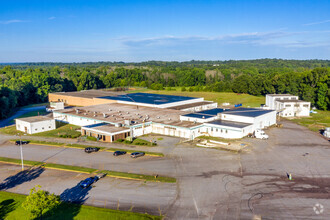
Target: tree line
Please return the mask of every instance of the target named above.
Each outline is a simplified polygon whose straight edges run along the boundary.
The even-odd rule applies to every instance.
[[[47,101],[47,95],[51,92],[74,91],[118,87],[127,87],[131,86],[146,87],[157,90],[173,87],[181,87],[183,91],[204,91],[244,93],[259,96],[271,93],[288,93],[299,96],[302,100],[310,101],[317,109],[330,110],[330,61],[324,60],[293,60],[264,59],[260,60],[236,61],[205,61],[171,62],[154,61],[138,63],[108,62],[86,63],[29,63],[4,65],[0,66],[1,83],[0,88],[0,118],[7,118],[15,108],[29,104]]]

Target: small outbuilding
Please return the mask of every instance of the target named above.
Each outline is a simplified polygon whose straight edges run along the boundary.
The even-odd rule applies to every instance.
[[[31,117],[21,118],[15,119],[16,123],[16,129],[23,132],[30,134],[38,133],[41,132],[48,131],[56,129],[56,124],[55,119],[44,116],[33,116],[35,117]]]

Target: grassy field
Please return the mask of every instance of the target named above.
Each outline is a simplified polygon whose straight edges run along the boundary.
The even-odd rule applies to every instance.
[[[204,97],[205,100],[217,102],[220,106],[223,103],[228,102],[232,105],[240,103],[244,104],[243,105],[243,107],[260,107],[260,104],[264,104],[265,102],[265,97],[263,96],[254,96],[246,94],[242,94],[223,92],[188,92],[190,91],[181,92],[181,88],[172,88],[176,90],[169,91],[165,90],[157,90],[141,89],[137,89],[133,91],[136,92],[143,92],[160,94],[171,95],[187,96],[194,97]]]
[[[46,220],[69,219],[77,219],[81,220],[100,219],[117,219],[140,220],[157,220],[163,218],[160,216],[154,216],[146,214],[135,213],[127,211],[114,210],[83,205],[79,205],[62,202],[58,208],[54,210],[53,214],[47,214],[42,217]],[[23,209],[21,205],[24,201],[26,197],[25,195],[1,191],[0,192],[0,219],[17,220],[25,220],[30,219],[27,211]]]
[[[31,136],[36,136],[53,137],[70,138],[76,138],[80,136],[81,136],[81,132],[75,130],[80,128],[80,126],[73,125],[69,124],[65,124],[61,126],[54,130],[42,132],[40,133],[34,134]]]
[[[311,112],[310,117],[301,118],[297,119],[291,119],[291,121],[295,122],[308,128],[313,131],[317,132],[320,130],[325,128],[326,127],[330,127],[330,111],[326,111],[316,110],[318,113],[316,114],[312,113]]]
[[[26,108],[34,107],[45,106],[49,105],[49,103],[47,102],[43,103],[40,103],[27,105],[22,107],[23,109]]]
[[[19,159],[10,158],[4,157],[0,157],[0,161],[2,162],[6,162],[10,163],[19,164],[19,165],[21,164],[21,160]],[[44,164],[43,162],[34,161],[24,160],[24,165],[37,166]]]
[[[54,130],[42,132],[30,135],[31,134],[25,134],[24,132],[18,131],[17,132],[16,127],[15,125],[6,127],[0,129],[0,132],[4,134],[14,135],[19,134],[26,136],[36,136],[51,137],[70,138],[76,138],[80,136],[82,134],[78,131],[75,130],[80,128],[81,127],[74,125],[68,124],[64,124],[66,125],[63,125]]]

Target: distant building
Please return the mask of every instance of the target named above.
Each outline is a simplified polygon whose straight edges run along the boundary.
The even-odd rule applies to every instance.
[[[55,119],[44,116],[33,116],[35,117],[31,117],[21,118],[15,119],[16,123],[16,129],[23,132],[30,134],[33,134],[46,131],[52,130],[56,129],[56,126]]]
[[[64,102],[50,102],[50,106],[47,108],[46,109],[47,112],[51,112],[55,110],[59,110],[64,109]]]
[[[76,125],[81,126],[82,135],[95,137],[100,141],[111,142],[128,137],[137,137],[151,133],[180,137],[192,140],[197,137],[203,135],[227,138],[241,138],[253,132],[257,129],[261,129],[272,125],[276,123],[276,112],[273,110],[268,110],[252,108],[243,108],[225,109],[217,108],[217,103],[206,101],[202,98],[197,98],[181,96],[164,95],[145,93],[131,93],[127,94],[110,92],[107,96],[105,91],[91,90],[89,94],[88,91],[69,93],[62,93],[50,94],[50,99],[58,99],[68,104],[72,103],[77,104],[80,100],[80,107],[54,111],[53,116],[56,120]]]
[[[296,96],[288,94],[270,94],[266,95],[266,106],[270,108],[271,109],[276,110],[279,116],[284,117],[298,117],[309,116],[310,114],[311,103],[306,101],[300,100],[299,100],[298,96]]]

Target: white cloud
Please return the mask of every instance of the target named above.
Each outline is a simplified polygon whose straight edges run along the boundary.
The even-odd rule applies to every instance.
[[[330,22],[330,20],[323,20],[323,21],[308,23],[302,25],[307,26],[308,26],[321,24],[328,23]]]
[[[56,19],[56,17],[54,16],[52,16],[47,19],[52,20]]]
[[[114,39],[112,40],[119,41],[125,48],[143,48],[164,47],[187,46],[195,47],[196,46],[210,46],[239,45],[262,46],[296,47],[309,47],[326,46],[330,45],[330,39],[329,35],[330,31],[312,31],[294,32],[274,31],[272,32],[257,32],[233,34],[207,37],[203,36],[169,36],[145,38],[138,38],[140,39],[126,37]]]
[[[0,24],[7,24],[18,23],[29,22],[24,20],[13,19],[13,20],[0,21]]]

